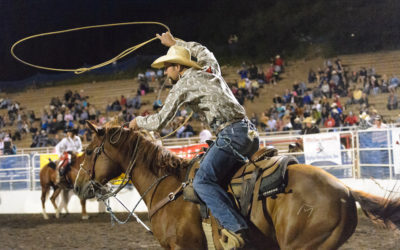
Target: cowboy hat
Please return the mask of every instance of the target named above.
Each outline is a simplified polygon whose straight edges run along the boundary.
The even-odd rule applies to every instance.
[[[202,68],[195,62],[191,60],[191,55],[189,50],[185,48],[180,46],[175,45],[170,47],[166,55],[160,57],[153,62],[151,66],[154,68],[161,68],[165,67],[165,63],[174,63],[179,64],[198,69]]]
[[[303,122],[304,123],[315,123],[315,121],[311,118],[313,117],[308,117],[304,119]]]

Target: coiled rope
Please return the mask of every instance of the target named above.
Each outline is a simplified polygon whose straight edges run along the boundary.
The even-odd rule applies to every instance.
[[[162,23],[158,22],[146,21],[141,22],[129,22],[109,24],[97,25],[88,26],[80,27],[58,31],[43,33],[34,35],[21,39],[13,44],[11,47],[11,54],[14,58],[22,63],[27,65],[33,67],[46,70],[68,72],[74,72],[75,74],[79,74],[95,69],[103,67],[112,63],[128,55],[143,46],[159,38],[155,37],[146,41],[131,47],[125,50],[116,56],[104,62],[90,67],[86,67],[82,68],[72,69],[54,68],[37,65],[28,62],[21,59],[15,55],[14,50],[17,45],[25,41],[39,37],[47,36],[83,30],[99,28],[118,26],[134,25],[141,24],[148,24],[159,25],[163,27],[168,31],[170,31],[169,27]]]

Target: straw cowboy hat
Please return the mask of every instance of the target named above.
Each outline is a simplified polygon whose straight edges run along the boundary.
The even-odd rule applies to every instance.
[[[304,123],[315,123],[315,120],[312,119],[312,117],[308,117],[304,119],[303,122]]]
[[[153,62],[151,66],[154,68],[161,68],[165,67],[165,63],[174,63],[191,67],[198,69],[202,68],[195,62],[191,60],[191,55],[189,50],[185,48],[180,46],[175,45],[170,47],[167,53],[167,55],[163,56],[160,57]]]

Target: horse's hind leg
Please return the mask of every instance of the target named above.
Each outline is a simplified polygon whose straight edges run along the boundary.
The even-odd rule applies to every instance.
[[[57,187],[55,187],[54,191],[51,197],[50,198],[51,201],[56,211],[56,218],[59,218],[60,216],[60,211],[55,201],[61,190],[61,188]]]
[[[358,222],[357,212],[354,199],[350,199],[346,200],[342,199],[341,213],[341,217],[339,222],[335,229],[334,229],[329,237],[320,245],[319,249],[337,249],[347,241],[354,232]]]
[[[41,203],[42,201],[42,213],[45,220],[49,219],[49,218],[46,212],[45,205],[46,197],[48,192],[50,188],[50,186],[42,186]]]
[[[82,209],[82,219],[85,220],[89,219],[89,216],[86,211],[86,199],[80,199],[80,201]]]
[[[66,213],[67,214],[69,214],[68,208],[69,198],[70,198],[69,195],[69,190],[65,190],[64,188],[62,195],[62,199],[63,198],[60,204],[60,211],[62,211],[63,207]]]

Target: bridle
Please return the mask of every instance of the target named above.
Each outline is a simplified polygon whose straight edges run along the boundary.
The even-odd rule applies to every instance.
[[[87,170],[83,168],[84,162],[81,163],[77,178],[78,179],[81,169],[90,177],[89,184],[88,190],[89,189],[94,192],[95,191],[95,187],[103,191],[106,194],[99,194],[97,198],[103,201],[110,197],[114,196],[128,184],[131,179],[131,175],[137,159],[137,155],[140,138],[140,136],[138,136],[134,150],[128,167],[125,173],[125,175],[119,187],[115,191],[111,192],[108,187],[94,180],[95,176],[95,168],[98,157],[103,153],[108,158],[112,161],[112,158],[105,152],[104,147],[106,140],[106,135],[104,135],[100,145],[94,149],[95,156],[91,169]],[[118,142],[121,136],[124,126],[123,124],[118,130],[111,135],[109,143],[114,145]],[[112,139],[118,134],[118,138],[116,140]]]
[[[109,188],[94,180],[95,176],[95,170],[96,162],[101,153],[104,153],[105,156],[112,160],[112,158],[105,153],[104,146],[106,137],[105,135],[100,145],[94,149],[95,157],[91,168],[89,171],[83,168],[84,162],[80,165],[80,169],[78,173],[78,177],[81,170],[82,170],[90,177],[88,189],[94,193],[99,201],[104,201],[111,197],[116,197],[116,194],[126,186],[131,180],[131,174],[136,163],[140,137],[139,135],[137,139],[135,147],[133,151],[129,165],[125,173],[124,178],[118,188],[114,191],[109,191]],[[154,214],[160,209],[168,203],[175,200],[182,192],[188,183],[184,182],[173,192],[169,193],[167,197],[166,197],[149,209],[149,218],[151,219]],[[141,197],[137,204],[134,208],[130,215],[134,214],[135,209],[139,203],[153,188],[158,186],[161,182],[163,180],[169,176],[168,174],[160,177],[151,184],[141,196]],[[123,126],[121,126],[110,138],[110,144],[116,144],[119,140],[122,134]],[[113,140],[114,136],[118,133],[119,130],[120,132],[117,140]],[[95,192],[95,188],[96,188],[102,191],[100,194]],[[124,223],[128,222],[129,216]],[[114,218],[117,222],[122,223]]]

